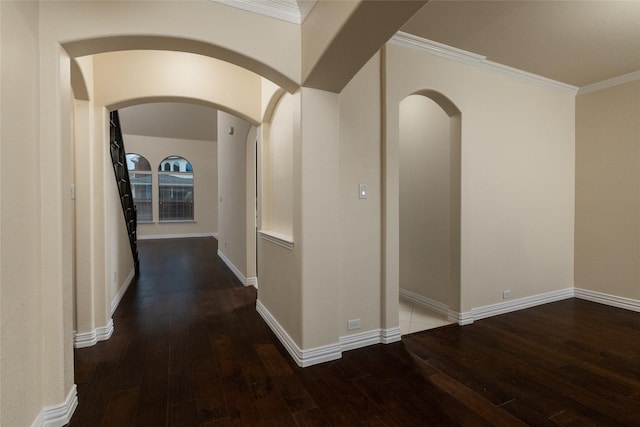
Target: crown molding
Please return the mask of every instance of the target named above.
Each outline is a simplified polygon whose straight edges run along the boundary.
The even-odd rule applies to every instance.
[[[581,95],[601,90],[620,85],[634,81],[640,80],[640,70],[633,72],[591,84],[581,87],[578,92],[578,95]]]
[[[209,0],[217,3],[236,8],[295,24],[302,24],[317,2],[317,0],[303,0],[299,1],[293,0]]]
[[[297,2],[299,6],[300,10],[300,23],[303,23],[305,20],[317,3],[318,0],[298,0]]]
[[[410,34],[402,32],[397,32],[390,40],[391,44],[423,50],[433,55],[441,57],[492,72],[503,75],[518,81],[551,89],[555,91],[571,95],[576,95],[578,91],[577,87],[501,64],[487,60],[485,56],[480,55]]]
[[[474,66],[486,60],[485,56],[479,55],[471,52],[456,48],[404,32],[398,32],[391,38],[390,43],[396,45],[424,50],[434,55],[470,65]]]

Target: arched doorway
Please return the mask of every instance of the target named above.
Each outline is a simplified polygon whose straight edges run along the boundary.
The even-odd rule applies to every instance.
[[[436,91],[419,91],[400,100],[399,111],[399,292],[400,296],[399,319],[401,335],[444,325],[456,320],[460,304],[460,135],[460,110],[447,98]]]
[[[113,174],[104,163],[106,156],[103,129],[108,128],[107,111],[141,104],[182,103],[214,108],[242,121],[244,130],[253,129],[255,142],[255,127],[261,123],[261,76],[241,67],[203,55],[173,51],[137,50],[99,53],[80,58],[71,79],[77,83],[75,87],[85,87],[86,100],[76,100],[70,115],[76,124],[76,137],[84,151],[75,155],[75,162],[85,166],[83,183],[88,185],[84,194],[91,194],[92,200],[87,200],[87,213],[82,218],[85,224],[83,230],[76,232],[86,247],[77,246],[74,252],[82,252],[88,259],[81,264],[93,267],[86,272],[86,280],[76,282],[83,289],[76,289],[74,334],[77,346],[93,345],[97,341],[109,338],[113,330],[111,316],[132,278],[125,257],[127,252],[117,235],[119,214],[110,208],[116,206],[111,189]],[[255,225],[249,227],[251,218],[255,224],[255,203],[247,203],[244,191],[239,197],[224,197],[225,206],[240,205],[242,213],[233,215],[235,229],[221,237],[233,241],[223,259],[237,268],[232,270],[245,285],[255,283]],[[228,182],[246,183],[246,193],[255,197],[255,160],[248,159],[242,154],[234,171],[246,174],[236,180],[224,180]],[[229,133],[229,138],[247,138],[247,132]],[[180,64],[180,73],[166,71],[170,64]],[[115,232],[97,233],[104,228],[94,226],[102,223]],[[104,205],[107,209],[90,209]],[[229,146],[239,147],[227,140]],[[172,230],[177,230],[174,223]]]

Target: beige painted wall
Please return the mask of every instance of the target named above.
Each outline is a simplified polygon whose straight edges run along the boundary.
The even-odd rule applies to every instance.
[[[294,244],[294,250],[290,250],[259,237],[258,242],[258,272],[259,278],[258,299],[278,322],[291,338],[295,342],[300,346],[302,334],[301,311],[302,313],[301,299],[299,253]]]
[[[258,299],[295,342],[300,346],[302,339],[302,299],[300,263],[301,254],[299,225],[300,221],[298,198],[300,178],[299,169],[295,168],[293,142],[300,119],[300,92],[291,95],[285,94],[270,117],[271,121],[263,124],[260,129],[260,179],[260,230],[265,231],[275,231],[271,223],[273,192],[281,194],[286,203],[290,203],[289,213],[285,210],[284,218],[290,216],[290,225],[279,229],[293,242],[293,248],[289,249],[262,238],[258,238],[258,272],[259,278]],[[291,153],[281,159],[274,158],[270,146],[270,141],[273,137],[277,149],[290,146],[287,139],[291,139],[290,147]],[[288,177],[282,174],[273,174],[277,177],[280,176],[289,181],[280,183],[274,180],[271,170],[274,165],[290,172]],[[283,193],[279,185],[288,187],[289,194]]]
[[[451,285],[450,270],[450,243],[452,225],[450,207],[450,149],[451,141],[449,117],[441,107],[426,96],[412,95],[400,101],[399,136],[400,178],[399,186],[400,250],[400,272],[399,279],[400,287],[449,306],[448,291]]]
[[[292,95],[284,94],[275,108],[271,122],[266,126],[269,126],[269,133],[263,141],[263,190],[262,229],[290,236],[292,235],[293,221],[293,126],[292,119],[294,99]]]
[[[576,100],[576,200],[575,243],[575,287],[633,299],[640,299],[640,80],[578,96]]]
[[[190,234],[199,235],[207,234],[212,235],[217,233],[218,221],[218,182],[217,141],[201,141],[137,135],[124,135],[125,146],[128,153],[135,153],[144,156],[149,162],[153,171],[152,176],[153,208],[154,224],[138,223],[138,236],[142,239],[152,237],[178,235],[182,236]],[[158,179],[157,168],[161,161],[172,155],[180,156],[186,159],[192,164],[194,173],[194,222],[159,222],[158,217]]]
[[[381,272],[380,268],[381,246],[381,131],[379,127],[381,110],[380,85],[380,58],[377,54],[364,66],[339,95],[340,124],[339,165],[339,237],[338,242],[339,264],[339,335],[343,336],[380,328],[381,316],[381,299],[380,290]],[[347,331],[347,320],[361,319],[361,330]],[[358,199],[358,184],[366,184],[368,192],[367,199]]]
[[[300,204],[295,208],[300,210],[293,215],[300,215],[297,230],[294,222],[294,237],[300,242],[302,318],[302,333],[301,348],[311,348],[335,343],[339,326],[339,272],[336,266],[340,264],[340,258],[335,246],[339,239],[339,166],[340,124],[339,95],[315,89],[302,88],[300,95],[300,121],[294,126],[296,130],[294,138],[294,178],[298,182],[293,191],[300,195],[294,202]]]
[[[205,56],[182,52],[133,50],[94,55],[95,103],[114,109],[141,102],[151,102],[159,100],[176,100],[187,99],[193,102],[208,104],[237,115],[255,124],[259,123],[261,118],[260,96],[262,88],[262,80],[260,76],[252,72],[229,63]]]
[[[0,368],[0,426],[31,425],[43,405],[43,352],[40,339],[45,330],[41,311],[42,297],[42,285],[40,243],[40,200],[39,131],[38,6],[29,2],[0,2],[0,26],[2,33],[0,41],[0,85],[2,89],[0,109],[0,193],[2,197],[0,207],[0,346],[2,362]],[[16,185],[18,176],[20,185]]]
[[[397,45],[388,44],[386,48],[387,64],[386,105],[387,129],[385,150],[386,162],[386,231],[384,292],[389,301],[396,295],[399,277],[398,258],[398,184],[399,180],[398,143],[398,107],[401,99],[419,90],[431,89],[446,95],[461,111],[462,165],[461,272],[462,312],[502,301],[502,290],[512,289],[512,299],[573,287],[574,161],[574,133],[575,108],[573,96],[514,80],[508,77]],[[389,306],[386,311],[387,319],[397,319],[397,308]]]
[[[245,277],[247,277],[246,216],[246,191],[247,185],[246,162],[246,142],[250,128],[250,124],[241,119],[221,111],[218,114],[218,243],[218,250],[222,252]],[[232,136],[230,133],[230,127],[234,128]]]

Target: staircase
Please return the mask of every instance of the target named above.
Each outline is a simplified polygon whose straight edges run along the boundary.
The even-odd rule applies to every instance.
[[[136,208],[134,204],[126,161],[126,152],[120,126],[118,110],[110,112],[110,151],[115,177],[125,221],[129,240],[134,262],[135,274],[139,274],[139,259],[137,249],[137,217]]]

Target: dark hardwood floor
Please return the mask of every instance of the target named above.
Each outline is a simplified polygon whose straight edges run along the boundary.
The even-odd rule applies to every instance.
[[[114,316],[115,332],[111,339],[75,352],[75,380],[78,385],[79,404],[70,426],[302,426],[484,426],[543,425],[606,426],[640,425],[640,314],[575,299],[571,299],[475,322],[465,327],[453,325],[405,336],[401,342],[345,352],[340,360],[303,369],[296,366],[255,310],[256,289],[242,287],[216,255],[217,241],[205,238],[139,242],[141,273],[129,289]]]

